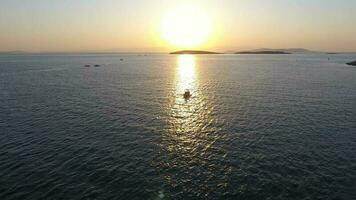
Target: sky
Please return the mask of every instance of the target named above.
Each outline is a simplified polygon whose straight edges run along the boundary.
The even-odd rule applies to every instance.
[[[208,50],[224,51],[235,50],[244,50],[260,48],[304,48],[323,51],[356,51],[356,0],[194,0],[63,0],[0,0],[0,51],[65,52],[90,51],[149,51],[160,52],[178,49],[163,40],[160,30],[161,21],[170,11],[183,4],[193,4],[202,8],[211,19],[213,25],[212,32],[207,42],[198,47]]]

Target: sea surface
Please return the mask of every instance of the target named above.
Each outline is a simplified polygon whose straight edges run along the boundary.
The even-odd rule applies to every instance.
[[[316,55],[210,55],[118,54],[28,54],[24,55],[0,55],[0,200],[21,199],[143,199],[147,200],[170,199],[338,199],[356,200],[356,67],[348,66],[343,63],[356,60],[356,54]],[[192,93],[191,99],[183,99],[183,93],[188,89]]]

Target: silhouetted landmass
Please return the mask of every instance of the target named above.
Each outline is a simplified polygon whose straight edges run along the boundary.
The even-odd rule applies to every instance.
[[[349,65],[356,66],[356,61],[352,62],[347,63],[347,65]]]
[[[290,54],[292,53],[281,51],[244,51],[240,52],[236,52],[236,54]]]
[[[0,53],[1,54],[11,54],[9,55],[14,54],[28,54],[28,52],[22,51],[3,51],[1,52]]]
[[[172,52],[169,54],[220,54],[222,53],[214,52],[206,51],[190,50],[185,50],[181,51]]]
[[[238,52],[235,54],[316,54],[325,53],[323,52],[314,51],[302,48],[290,48],[282,49],[264,48],[259,48],[261,49],[257,49],[246,51]]]
[[[301,48],[292,48],[280,49],[264,48],[260,48],[262,49],[257,49],[252,51],[279,51],[295,54],[301,54],[316,53],[320,53],[322,52],[312,51],[307,49]]]

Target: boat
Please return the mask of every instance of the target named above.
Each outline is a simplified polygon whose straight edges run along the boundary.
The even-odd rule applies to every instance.
[[[192,96],[189,90],[185,90],[184,95],[183,95],[185,99],[188,99]]]
[[[352,62],[347,63],[347,65],[356,66],[356,61]]]
[[[91,67],[91,65],[86,65],[83,67]]]
[[[97,64],[95,65],[93,66],[95,67],[100,67],[102,65]]]

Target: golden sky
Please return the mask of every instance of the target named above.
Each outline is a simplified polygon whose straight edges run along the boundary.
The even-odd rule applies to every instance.
[[[267,0],[198,0],[194,1],[174,0],[142,0],[138,1],[126,0],[78,0],[74,1],[64,0],[38,0],[34,1],[12,0],[0,0],[0,51],[13,51],[17,50],[30,51],[152,51],[168,51],[186,48],[214,50],[218,51],[241,50],[260,48],[288,48],[299,47],[325,51],[356,51],[356,1],[346,0]]]

